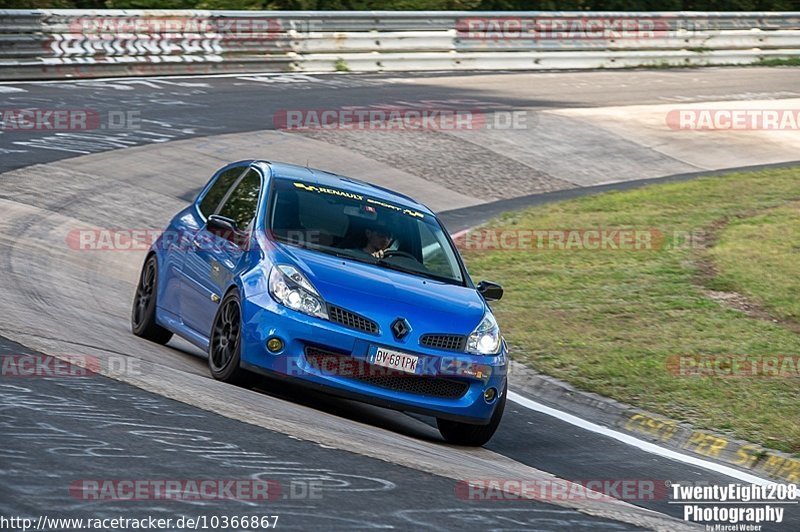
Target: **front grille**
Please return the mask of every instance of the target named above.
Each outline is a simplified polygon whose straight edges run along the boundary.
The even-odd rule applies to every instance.
[[[439,349],[455,351],[463,351],[465,350],[467,338],[463,335],[443,334],[425,334],[420,339],[420,344],[429,347]]]
[[[346,327],[374,334],[378,334],[378,326],[376,322],[352,312],[333,305],[328,305],[328,314],[330,321],[338,323]]]
[[[470,384],[458,379],[413,375],[383,367],[370,364],[339,353],[311,346],[307,346],[305,350],[305,358],[313,368],[324,373],[329,373],[353,379],[370,385],[395,391],[438,398],[455,399],[462,397],[468,390]]]

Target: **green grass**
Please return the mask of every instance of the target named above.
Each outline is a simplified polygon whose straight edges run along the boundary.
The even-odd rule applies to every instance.
[[[773,208],[759,215],[732,220],[720,233],[718,241],[709,253],[718,270],[714,283],[717,287],[742,293],[780,319],[800,322],[800,201],[784,207]]]
[[[350,69],[348,65],[344,59],[340,58],[338,58],[335,62],[334,67],[336,72],[350,72]]]
[[[506,286],[505,298],[493,306],[512,350],[512,358],[572,384],[703,428],[718,430],[771,448],[800,453],[800,388],[798,379],[760,377],[736,378],[674,376],[667,368],[668,358],[683,355],[800,355],[800,337],[781,323],[754,318],[724,306],[706,296],[702,283],[719,283],[752,296],[786,317],[796,317],[800,263],[797,259],[796,202],[800,197],[800,169],[784,169],[706,178],[572,200],[506,214],[489,224],[494,229],[563,229],[614,228],[659,229],[666,237],[665,249],[644,251],[598,250],[549,250],[489,251],[463,250],[473,278],[494,280]],[[704,234],[739,216],[754,216],[751,226],[745,218],[729,225],[720,236],[718,250],[671,244],[674,232]],[[710,259],[720,260],[721,279],[708,281],[702,266]],[[759,228],[775,221],[768,237]],[[760,275],[767,267],[774,285]],[[755,231],[762,246],[750,246]],[[782,242],[794,230],[794,242]],[[745,240],[746,258],[738,258]]]
[[[755,65],[760,66],[800,66],[800,57],[793,56],[793,57],[782,58],[764,59],[759,60]]]

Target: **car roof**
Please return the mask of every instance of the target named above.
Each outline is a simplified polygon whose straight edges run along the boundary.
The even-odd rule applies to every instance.
[[[316,185],[334,188],[356,193],[391,202],[401,206],[411,208],[431,215],[435,215],[428,207],[410,197],[392,190],[357,179],[321,170],[292,164],[268,161],[256,161],[269,167],[272,177],[280,179],[295,180],[311,183]]]

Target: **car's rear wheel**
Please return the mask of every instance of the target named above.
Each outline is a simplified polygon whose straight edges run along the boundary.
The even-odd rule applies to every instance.
[[[213,323],[209,345],[209,352],[208,363],[211,374],[215,379],[232,384],[243,385],[249,385],[252,381],[253,374],[240,367],[241,355],[241,332],[242,327],[241,308],[239,297],[236,291],[232,289],[223,299],[219,306]]]
[[[173,337],[171,332],[156,323],[156,310],[158,283],[158,266],[156,256],[152,254],[146,261],[142,269],[135,293],[131,317],[131,325],[133,334],[151,341],[161,344],[165,344]]]
[[[457,445],[470,446],[482,446],[490,440],[496,431],[500,423],[505,407],[507,391],[507,384],[506,384],[496,407],[488,425],[477,425],[437,418],[437,425],[442,436],[449,443]]]

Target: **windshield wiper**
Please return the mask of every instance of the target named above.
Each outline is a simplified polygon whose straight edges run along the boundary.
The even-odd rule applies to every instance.
[[[354,255],[340,251],[329,251],[321,249],[319,250],[327,253],[332,254],[338,257],[357,261],[368,264],[377,264],[379,261],[369,255],[363,254]]]
[[[366,264],[375,265],[401,272],[423,277],[444,283],[460,285],[459,281],[455,279],[435,275],[425,271],[411,268],[406,268],[384,259],[378,259],[366,253],[355,252],[351,254],[344,249],[329,248],[322,246],[308,245],[306,244],[299,247],[307,249]]]
[[[345,249],[334,248],[310,243],[311,242],[293,242],[288,240],[280,239],[279,241],[285,244],[292,245],[309,250],[323,253],[341,258],[353,260],[364,263],[371,264],[375,264],[378,260],[369,255],[360,253],[352,254],[348,253]]]
[[[457,283],[456,280],[435,275],[427,272],[423,270],[419,270],[410,268],[406,268],[385,260],[386,259],[381,259],[374,262],[376,264],[393,270],[420,276],[442,282],[453,284]]]
[[[376,258],[369,254],[365,253],[350,254],[345,252],[345,250],[329,251],[337,257],[349,259],[364,263],[381,266],[393,270],[416,275],[419,275],[439,280],[438,278],[423,271],[409,268],[406,268],[385,260]]]

